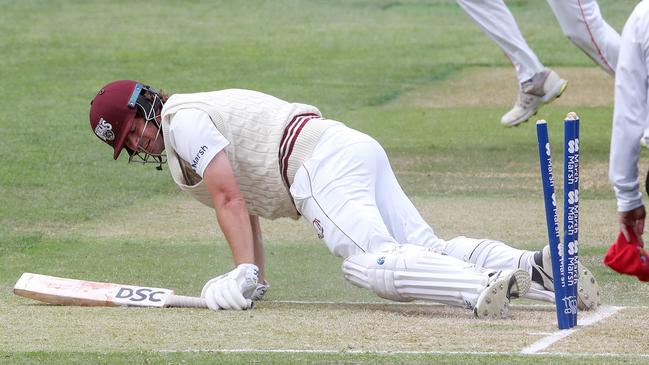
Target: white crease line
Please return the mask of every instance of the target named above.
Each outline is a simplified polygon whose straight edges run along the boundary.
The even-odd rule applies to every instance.
[[[378,306],[382,305],[397,306],[446,306],[445,304],[423,301],[402,302],[388,301],[328,301],[306,300],[262,300],[256,303],[261,306],[265,303],[274,304],[287,304],[310,305],[360,305]],[[555,304],[516,304],[513,301],[509,308],[516,309],[548,309],[555,310]],[[649,305],[632,305],[630,306],[617,307],[621,309],[648,309]],[[608,306],[603,306],[599,308],[605,308]]]
[[[447,305],[439,303],[422,301],[405,302],[383,301],[385,302],[373,301],[368,301],[364,302],[360,301],[356,302],[350,301],[324,301],[292,300],[265,300],[258,302],[258,305],[263,305],[263,303],[276,304],[286,304],[309,305],[354,305],[379,306],[383,305],[392,306],[421,306],[442,307]],[[554,304],[513,304],[509,307],[515,309],[550,309],[554,310]]]
[[[521,350],[521,354],[535,354],[542,350],[543,350],[550,346],[554,343],[564,338],[569,336],[581,328],[590,326],[616,313],[625,307],[605,306],[607,307],[600,307],[598,310],[578,321],[578,327],[570,329],[559,330]]]
[[[263,300],[259,303],[263,303],[265,302],[269,303],[290,304],[331,304],[354,305],[386,305],[384,304],[393,305],[410,305],[417,304],[414,302],[394,302],[390,301],[380,302],[364,302],[360,301],[356,302],[350,301],[320,301],[298,300]],[[422,305],[426,305],[439,306],[444,304],[426,302],[418,304]]]
[[[307,354],[366,354],[389,355],[422,355],[445,354],[478,355],[514,355],[517,353],[509,352],[473,352],[451,351],[437,351],[433,350],[427,351],[405,350],[397,350],[393,351],[385,350],[380,350],[376,351],[370,350],[340,349],[342,350],[326,349],[247,349],[244,348],[240,349],[199,349],[177,350],[157,350],[157,352],[166,353],[272,353]]]
[[[518,352],[502,352],[498,351],[490,352],[468,351],[448,351],[430,350],[426,351],[406,350],[378,350],[342,349],[338,350],[332,349],[257,349],[250,348],[228,349],[220,349],[188,349],[176,350],[170,349],[152,350],[161,353],[227,353],[231,354],[246,353],[268,353],[291,354],[338,354],[342,355],[347,354],[370,354],[387,356],[396,355],[459,355],[482,356],[492,356],[496,355],[505,356],[514,356],[519,355],[540,356],[571,357],[588,357],[611,358],[619,359],[622,358],[648,358],[649,354],[613,353],[567,353],[563,352],[548,354],[539,353],[527,354],[522,354]]]

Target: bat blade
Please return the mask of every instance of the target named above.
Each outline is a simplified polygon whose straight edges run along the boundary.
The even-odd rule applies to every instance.
[[[169,289],[89,281],[57,277],[31,273],[24,273],[14,286],[14,294],[50,304],[86,306],[121,306],[154,307],[182,306],[187,307],[206,307],[203,299],[179,296],[174,295],[174,291]]]

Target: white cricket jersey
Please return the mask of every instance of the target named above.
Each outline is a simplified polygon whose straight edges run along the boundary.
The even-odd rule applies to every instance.
[[[206,168],[215,155],[227,146],[229,142],[217,129],[207,113],[198,109],[182,109],[176,113],[170,124],[170,140],[173,147],[182,160],[189,162],[193,170],[202,178]]]
[[[622,35],[622,39],[616,72],[615,89],[615,98],[611,144],[609,171],[609,178],[615,190],[618,211],[623,212],[632,210],[642,205],[642,197],[638,167],[640,152],[640,146],[639,142],[645,130],[649,125],[648,89],[649,59],[649,1],[645,0],[638,4],[626,22]]]
[[[272,219],[282,217],[297,219],[299,215],[287,190],[287,183],[290,184],[297,169],[310,156],[322,133],[337,122],[322,119],[317,108],[306,104],[290,103],[272,96],[251,90],[234,89],[188,94],[175,94],[169,97],[161,113],[161,121],[167,154],[169,170],[176,184],[203,204],[213,207],[213,199],[200,176],[190,169],[193,162],[197,171],[210,163],[205,154],[210,145],[200,144],[190,148],[184,159],[177,153],[171,140],[171,123],[177,113],[185,109],[197,109],[208,115],[215,128],[229,141],[225,150],[242,195],[246,202],[250,214]],[[287,147],[283,155],[282,146],[285,142]],[[308,121],[303,116],[311,116]]]

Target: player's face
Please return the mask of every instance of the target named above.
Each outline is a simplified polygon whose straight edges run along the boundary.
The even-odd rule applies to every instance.
[[[155,156],[159,156],[164,149],[164,141],[162,135],[157,127],[152,123],[146,123],[144,119],[140,117],[136,117],[133,122],[133,125],[126,139],[126,144],[132,151],[140,151]]]

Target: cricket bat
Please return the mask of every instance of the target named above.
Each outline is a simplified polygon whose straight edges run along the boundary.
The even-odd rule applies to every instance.
[[[29,273],[23,273],[14,287],[14,294],[50,304],[84,306],[139,307],[156,307],[161,308],[170,307],[208,308],[205,300],[201,298],[175,295],[173,290],[168,289],[100,282],[87,281]]]

